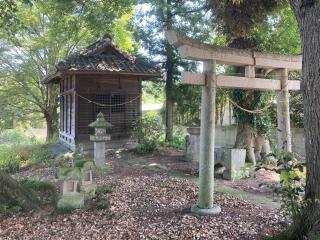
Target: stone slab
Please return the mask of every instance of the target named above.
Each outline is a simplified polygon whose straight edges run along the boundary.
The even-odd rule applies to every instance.
[[[84,195],[85,194],[76,192],[77,193],[64,193],[59,200],[57,204],[57,208],[59,209],[68,208],[74,208],[74,209],[78,208],[82,208],[84,205]]]

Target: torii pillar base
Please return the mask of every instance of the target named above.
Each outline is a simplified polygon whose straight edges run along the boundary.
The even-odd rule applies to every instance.
[[[220,213],[221,212],[221,208],[217,205],[213,205],[213,207],[211,208],[198,208],[200,207],[196,204],[191,207],[191,212],[199,215],[216,215]]]

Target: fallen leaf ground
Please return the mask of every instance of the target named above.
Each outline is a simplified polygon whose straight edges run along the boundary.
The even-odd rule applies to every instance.
[[[80,209],[71,214],[52,214],[53,208],[47,207],[42,210],[29,213],[19,213],[14,215],[2,217],[0,221],[0,239],[133,239],[210,239],[229,240],[236,239],[247,240],[262,239],[263,236],[275,234],[283,228],[284,215],[277,209],[273,209],[260,206],[245,200],[221,193],[215,193],[215,202],[222,207],[222,213],[217,216],[211,216],[201,217],[191,214],[189,209],[197,200],[197,188],[193,177],[197,172],[197,164],[185,162],[183,156],[177,152],[163,154],[143,156],[131,153],[115,153],[108,156],[107,161],[113,170],[108,174],[100,174],[96,179],[99,186],[112,186],[113,192],[101,197],[111,200],[111,207],[107,209]],[[48,169],[38,172],[34,175],[46,176],[46,171],[53,171]],[[32,171],[25,175],[32,175]]]

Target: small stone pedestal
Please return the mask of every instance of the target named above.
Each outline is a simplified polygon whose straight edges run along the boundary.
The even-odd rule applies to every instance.
[[[79,183],[81,179],[81,178],[74,169],[66,175],[62,185],[62,195],[57,204],[57,208],[60,209],[73,208],[71,209],[80,208],[84,206],[84,194],[79,191]]]
[[[82,170],[82,174],[83,176],[82,181],[81,190],[85,193],[86,197],[90,198],[94,197],[96,189],[97,189],[97,184],[93,182],[93,176],[92,178],[94,166],[92,162],[87,162],[83,165]]]
[[[231,149],[225,148],[223,149],[218,149],[221,151],[223,151],[222,157],[218,157],[214,158],[217,159],[216,163],[219,163],[223,165],[226,169],[223,173],[223,177],[224,179],[233,180],[240,177],[239,174],[241,172],[241,168],[245,166],[246,150],[244,149]],[[217,149],[214,155],[218,155],[219,150]]]
[[[111,138],[110,134],[106,134],[106,128],[110,128],[112,125],[104,119],[104,115],[100,112],[97,116],[97,120],[90,124],[89,123],[89,127],[91,127],[95,129],[95,135],[90,135],[90,140],[94,142],[94,159],[96,166],[100,168],[104,168],[105,166],[105,159],[106,147],[105,142],[110,140]]]
[[[189,127],[188,126],[187,131],[189,135],[187,136],[186,153],[186,159],[190,161],[199,161],[200,149],[200,127]]]

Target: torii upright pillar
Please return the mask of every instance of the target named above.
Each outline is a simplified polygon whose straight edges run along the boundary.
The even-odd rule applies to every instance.
[[[202,215],[212,215],[217,214],[221,212],[221,208],[214,204],[214,159],[215,137],[215,102],[217,81],[216,74],[216,63],[215,59],[210,61],[205,61],[203,67],[206,78],[206,82],[204,86],[202,86],[201,115],[200,144],[199,178],[199,189],[198,200],[197,204],[193,205],[191,209],[192,212]]]
[[[277,125],[278,130],[277,135],[278,144],[280,148],[281,151],[292,152],[292,148],[291,129],[290,125],[289,94],[289,89],[288,84],[289,86],[288,77],[288,70],[284,68],[285,69],[278,69],[276,72],[279,77],[281,85],[281,90],[277,92]]]

